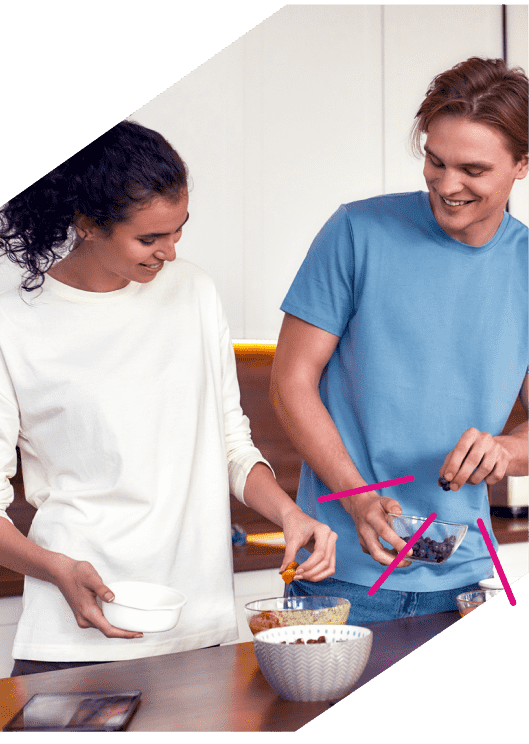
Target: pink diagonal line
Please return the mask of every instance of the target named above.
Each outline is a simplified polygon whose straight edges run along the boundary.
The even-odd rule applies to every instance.
[[[318,497],[317,502],[322,503],[328,501],[353,495],[380,489],[412,481],[415,479],[413,475],[403,477],[399,478],[376,483],[340,492],[330,494]]]
[[[405,546],[388,566],[380,577],[368,591],[368,595],[371,596],[375,593],[386,580],[396,567],[401,560],[405,557],[407,553],[419,538],[436,518],[436,513],[431,513],[420,528],[412,536]]]
[[[509,599],[509,601],[512,606],[516,605],[516,601],[511,588],[502,567],[489,535],[482,519],[478,517],[477,523],[485,542],[497,571],[502,583],[504,589]]]

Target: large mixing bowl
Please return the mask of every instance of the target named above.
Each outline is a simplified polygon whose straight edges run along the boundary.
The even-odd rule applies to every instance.
[[[350,693],[366,667],[372,647],[373,634],[370,629],[356,626],[316,625],[298,625],[259,632],[254,637],[254,648],[261,671],[268,682],[283,699],[308,702],[337,700]],[[326,642],[306,643],[310,639],[322,639]]]

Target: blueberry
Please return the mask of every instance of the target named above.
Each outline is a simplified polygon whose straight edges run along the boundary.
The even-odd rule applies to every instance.
[[[412,557],[424,561],[434,563],[440,563],[445,561],[452,553],[456,538],[452,536],[444,538],[442,542],[435,540],[427,536],[421,536],[416,541],[412,550]],[[411,538],[408,535],[401,538],[406,542]]]

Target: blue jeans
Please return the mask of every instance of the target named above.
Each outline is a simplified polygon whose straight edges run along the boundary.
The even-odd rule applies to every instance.
[[[342,581],[331,577],[318,582],[312,582],[304,580],[295,580],[290,585],[289,596],[335,596],[344,598],[350,601],[351,607],[347,622],[350,625],[359,625],[421,615],[432,614],[444,611],[457,610],[456,598],[458,594],[479,589],[479,584],[473,584],[455,589],[431,592],[409,592],[378,589],[372,597],[368,595],[369,587]]]

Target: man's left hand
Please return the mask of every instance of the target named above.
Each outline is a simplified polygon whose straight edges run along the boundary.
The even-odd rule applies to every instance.
[[[505,437],[494,437],[489,433],[479,431],[475,428],[470,428],[463,433],[455,447],[447,456],[440,471],[440,475],[450,482],[450,490],[457,490],[466,482],[476,485],[484,480],[489,486],[498,482],[505,476],[511,457],[509,452],[500,440],[505,441]]]

